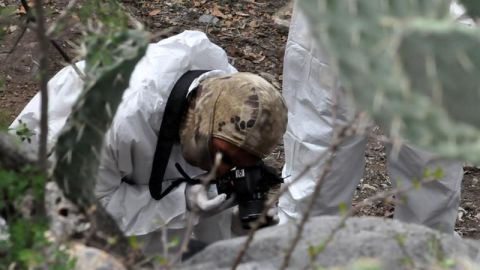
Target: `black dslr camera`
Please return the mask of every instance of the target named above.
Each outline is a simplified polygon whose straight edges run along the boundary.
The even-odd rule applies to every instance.
[[[224,176],[216,179],[216,182],[218,194],[225,193],[229,199],[234,194],[239,206],[239,216],[244,229],[250,229],[250,223],[257,220],[261,215],[265,207],[265,203],[268,198],[268,194],[271,188],[280,184],[283,183],[283,179],[277,176],[273,168],[269,167],[262,162],[258,164],[250,167],[242,168],[235,168],[230,171]]]

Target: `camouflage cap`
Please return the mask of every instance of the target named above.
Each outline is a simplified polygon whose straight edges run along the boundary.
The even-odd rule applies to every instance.
[[[211,165],[211,155],[210,150],[212,137],[219,138],[231,143],[262,159],[269,154],[282,137],[286,129],[287,119],[287,109],[283,98],[277,89],[258,75],[242,72],[229,75],[209,78],[201,82],[196,91],[191,97],[188,110],[180,130],[180,137],[183,155],[187,161],[193,165],[206,169]]]

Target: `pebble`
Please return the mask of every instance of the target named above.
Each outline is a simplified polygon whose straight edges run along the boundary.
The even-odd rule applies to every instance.
[[[371,185],[365,183],[364,185],[363,183],[363,188],[372,189],[370,190],[376,191],[377,189],[377,188]]]
[[[480,180],[476,177],[473,177],[472,179],[472,183],[473,185],[477,185],[479,181]]]
[[[220,20],[216,17],[211,15],[206,14],[199,16],[199,22],[209,24],[213,24],[213,25],[217,24]]]

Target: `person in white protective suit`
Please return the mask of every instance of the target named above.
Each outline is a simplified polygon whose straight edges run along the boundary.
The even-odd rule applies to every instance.
[[[283,94],[289,109],[287,131],[284,137],[285,155],[285,165],[282,172],[287,184],[293,181],[309,166],[313,166],[309,170],[289,187],[279,200],[279,212],[280,224],[300,218],[309,202],[316,184],[320,178],[326,162],[328,148],[331,143],[334,130],[332,107],[335,99],[337,100],[336,119],[339,127],[352,121],[355,109],[347,105],[345,94],[335,87],[338,83],[328,64],[327,54],[312,38],[305,16],[297,5],[295,4],[284,59],[283,82]],[[394,217],[404,222],[421,224],[448,233],[453,233],[460,200],[460,190],[463,173],[462,163],[437,157],[433,154],[408,144],[401,146],[397,154],[392,154],[392,145],[387,143],[386,148],[388,158],[387,167],[389,176],[394,185],[406,187],[413,185],[413,181],[422,179],[425,169],[429,168],[433,171],[441,167],[444,177],[419,189],[414,189],[406,193],[404,203],[396,204]],[[367,140],[365,135],[349,136],[342,142],[336,153],[331,170],[324,181],[319,195],[313,208],[312,215],[339,215],[342,203],[350,207],[355,190],[364,172],[365,160],[364,156]]]
[[[180,142],[173,145],[164,176],[163,191],[171,184],[171,180],[183,177],[174,164],[179,164],[188,175],[195,176],[203,174],[212,168],[215,154],[222,153],[222,160],[217,168],[216,175],[220,176],[234,167],[245,167],[257,163],[269,153],[282,137],[286,129],[287,111],[282,96],[270,83],[258,76],[250,73],[239,73],[229,63],[225,51],[208,40],[204,33],[196,31],[185,32],[149,45],[146,54],[135,67],[112,124],[105,137],[95,192],[101,203],[114,218],[127,236],[137,235],[144,243],[146,253],[159,250],[162,243],[160,235],[164,228],[170,237],[183,235],[191,208],[198,210],[201,217],[195,222],[194,233],[197,240],[207,243],[231,237],[232,209],[222,210],[229,206],[225,194],[217,194],[215,189],[205,190],[201,184],[191,185],[181,184],[159,200],[153,199],[149,190],[149,180],[152,169],[158,134],[167,100],[177,80],[189,70],[211,70],[197,77],[189,87],[188,104],[179,131]],[[54,145],[70,111],[83,86],[83,82],[72,67],[65,67],[48,82],[50,99],[49,108],[49,131],[48,144],[50,148]],[[40,97],[38,93],[14,121],[10,128],[15,129],[21,119],[36,135],[32,139],[33,146],[38,142]],[[84,61],[76,65],[83,70]]]

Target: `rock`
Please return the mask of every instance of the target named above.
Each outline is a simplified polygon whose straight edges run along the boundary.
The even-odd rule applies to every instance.
[[[473,177],[472,180],[472,184],[474,185],[478,184],[479,180],[477,177]]]
[[[370,185],[366,183],[364,185],[363,183],[363,188],[369,189],[375,191],[378,189],[374,186]]]
[[[214,25],[218,23],[219,21],[220,20],[216,17],[211,15],[206,14],[199,16],[199,22],[208,24],[212,24]]]
[[[76,261],[74,270],[126,270],[125,266],[113,256],[101,250],[91,247],[86,246],[78,243],[75,243],[70,247],[68,251],[71,256],[75,257]]]
[[[286,5],[277,11],[272,17],[274,24],[274,25],[277,29],[282,30],[288,32],[289,27],[292,14],[293,6],[293,1],[289,1]]]
[[[62,239],[68,238],[70,236],[84,232],[90,228],[90,224],[86,221],[86,217],[82,214],[80,212],[77,207],[68,200],[63,194],[55,182],[49,182],[46,184],[45,201],[45,207],[47,215],[50,219],[50,231],[54,233],[55,238]]]
[[[403,223],[396,220],[383,219],[374,217],[354,217],[347,220],[345,227],[341,228],[323,252],[319,254],[315,261],[316,265],[327,268],[334,267],[347,267],[362,258],[372,258],[379,261],[384,266],[377,269],[403,269],[408,268],[407,262],[411,262],[410,268],[421,269],[432,269],[431,265],[438,265],[448,262],[465,261],[480,264],[480,242],[471,240],[463,240],[458,237],[441,233],[423,226]],[[283,261],[285,253],[296,233],[296,226],[292,224],[286,224],[281,226],[265,228],[257,233],[241,264],[238,269],[279,269]],[[180,265],[178,269],[188,270],[199,269],[230,269],[232,264],[240,249],[244,247],[245,237],[216,242],[189,260]],[[292,255],[288,269],[303,269],[309,265],[310,258],[308,250],[311,245],[320,245],[337,225],[339,217],[322,216],[313,218],[307,223],[302,238]],[[467,268],[452,268],[456,269],[469,269]]]

